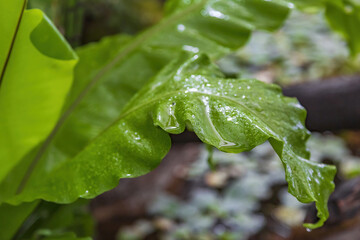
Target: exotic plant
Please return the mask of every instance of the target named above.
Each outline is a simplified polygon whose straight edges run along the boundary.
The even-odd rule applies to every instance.
[[[169,150],[171,144],[169,134],[178,134],[187,129],[195,132],[202,141],[223,151],[236,153],[249,150],[268,140],[283,162],[290,193],[303,203],[316,202],[319,220],[316,224],[305,224],[309,229],[321,226],[328,217],[327,200],[334,187],[332,180],[335,174],[335,167],[309,161],[306,143],[310,133],[303,127],[306,113],[296,100],[282,95],[279,87],[249,79],[227,79],[212,62],[244,45],[253,30],[275,31],[283,22],[294,5],[310,10],[326,8],[326,15],[334,29],[342,33],[348,41],[354,54],[359,51],[359,33],[354,29],[360,19],[357,2],[348,1],[329,1],[229,0],[170,0],[166,3],[164,19],[158,24],[134,37],[122,35],[105,38],[100,42],[81,47],[75,53],[44,14],[38,10],[26,10],[26,0],[0,1],[0,21],[1,25],[0,52],[0,165],[0,226],[12,225],[0,232],[1,239],[10,239],[24,220],[37,205],[40,199],[57,203],[70,203],[79,198],[89,199],[115,187],[119,179],[139,176],[147,173],[156,167]],[[341,24],[333,19],[342,19]],[[349,5],[354,9],[349,12]]]

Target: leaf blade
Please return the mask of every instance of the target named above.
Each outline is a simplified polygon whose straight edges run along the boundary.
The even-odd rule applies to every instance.
[[[15,41],[9,55],[9,59],[4,70],[3,80],[0,93],[0,142],[1,146],[0,153],[0,160],[2,167],[0,170],[0,182],[4,178],[7,173],[34,147],[45,139],[55,124],[60,114],[64,102],[73,80],[72,72],[77,60],[76,56],[57,31],[42,12],[38,10],[25,10],[22,15]],[[3,11],[17,3],[18,1],[6,3],[7,8],[1,9]],[[50,45],[52,47],[45,48]]]

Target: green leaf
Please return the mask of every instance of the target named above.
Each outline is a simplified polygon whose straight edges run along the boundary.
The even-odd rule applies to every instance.
[[[96,155],[80,165],[73,165],[73,159],[78,158],[86,147],[101,135],[119,116],[125,105],[138,90],[152,77],[169,62],[178,56],[184,49],[191,52],[202,51],[210,52],[211,58],[217,58],[245,44],[253,29],[273,30],[280,26],[288,14],[289,10],[287,4],[279,0],[220,0],[203,0],[199,1],[173,0],[167,4],[167,17],[157,25],[134,38],[117,36],[106,39],[98,44],[92,44],[84,48],[79,49],[80,60],[75,73],[75,80],[61,116],[48,138],[27,154],[17,166],[13,168],[1,185],[0,194],[0,201],[9,201],[14,197],[16,203],[41,198],[57,202],[69,202],[80,196],[87,197],[83,187],[75,182],[52,182],[59,177],[75,179],[80,168],[88,172],[89,187],[93,185],[103,186],[95,191],[99,194],[114,186],[114,179],[127,176],[129,169],[133,169],[133,176],[145,173],[156,166],[167,151],[169,146],[164,147],[161,152],[150,155],[143,155],[141,150],[124,150],[130,157],[135,156],[144,160],[127,163],[119,170],[127,174],[106,175],[107,169],[117,167],[117,161],[108,166],[100,164]],[[38,181],[43,175],[50,179],[45,184],[54,183],[51,189],[41,187],[37,190],[33,188],[33,183]],[[169,138],[157,130],[148,134],[159,135],[159,140]],[[92,181],[100,172],[105,183]],[[70,165],[74,166],[67,170],[66,176],[62,171],[55,170]],[[127,146],[116,146],[113,151],[118,152],[119,148],[127,149]],[[144,123],[151,130],[152,121]],[[181,6],[174,13],[173,6]]]
[[[305,112],[295,99],[283,97],[279,87],[254,80],[225,79],[216,67],[203,55],[195,55],[190,57],[185,54],[177,61],[169,65],[140,91],[136,95],[124,109],[119,118],[80,153],[51,171],[37,172],[22,193],[12,197],[11,202],[28,201],[37,196],[51,201],[70,202],[78,197],[91,198],[116,186],[119,178],[140,176],[154,169],[170,149],[171,141],[168,133],[178,134],[184,131],[186,126],[190,126],[202,141],[223,151],[235,153],[250,150],[268,139],[283,162],[290,192],[302,202],[316,202],[320,221],[314,225],[306,225],[311,228],[321,226],[328,216],[326,201],[334,187],[332,180],[336,171],[334,167],[308,161],[309,154],[306,150],[305,143],[309,135],[304,126]]]
[[[26,6],[26,1],[14,0],[10,4],[6,1],[0,1],[0,6],[1,12],[0,17],[2,37],[0,39],[0,67],[1,79],[3,74],[3,73],[6,62],[17,31],[18,26],[21,20],[22,14]],[[6,9],[8,11],[3,11]]]
[[[28,152],[45,139],[54,127],[60,115],[67,94],[70,89],[73,79],[73,70],[78,58],[45,15],[40,10],[25,10],[25,0],[13,0],[11,1],[0,1],[0,31],[2,35],[0,39],[0,134],[0,183],[6,175]]]

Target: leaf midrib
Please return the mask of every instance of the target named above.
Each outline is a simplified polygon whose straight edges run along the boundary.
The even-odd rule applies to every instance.
[[[32,161],[28,168],[17,189],[16,194],[20,194],[24,188],[36,166],[38,162],[55,136],[58,131],[67,119],[85,97],[101,78],[119,62],[123,60],[130,54],[134,51],[144,42],[163,29],[169,26],[178,20],[186,17],[194,11],[202,8],[206,4],[207,0],[203,0],[199,3],[191,6],[183,11],[168,18],[163,20],[157,25],[135,38],[134,42],[130,43],[127,47],[124,47],[114,59],[100,70],[89,83],[70,106],[63,114],[49,135],[41,146],[38,152],[35,157]]]
[[[7,66],[10,59],[11,54],[14,46],[17,34],[19,30],[20,25],[23,15],[24,12],[26,7],[27,0],[24,0],[20,15],[18,20],[14,34],[10,45],[10,48],[6,57],[5,62],[0,75],[0,87],[1,87]]]
[[[111,126],[123,118],[124,118],[132,113],[145,106],[149,106],[154,104],[162,99],[165,99],[172,96],[182,94],[191,94],[205,96],[221,99],[226,99],[224,100],[230,101],[236,104],[241,106],[244,110],[245,109],[257,118],[265,125],[269,127],[269,130],[271,130],[271,134],[279,139],[283,139],[278,135],[277,135],[273,129],[273,126],[269,126],[269,125],[268,121],[266,121],[259,115],[251,109],[245,105],[240,102],[235,100],[232,98],[221,95],[221,96],[218,95],[201,92],[186,92],[186,90],[176,90],[178,91],[173,91],[152,100],[148,102],[145,102],[129,110],[123,114],[115,121],[109,126]]]
[[[176,95],[178,96],[182,94],[186,94],[191,95],[189,94],[205,96],[221,99],[224,99],[228,101],[230,101],[240,106],[248,111],[257,118],[265,125],[271,130],[271,134],[275,137],[276,137],[280,140],[282,140],[282,138],[273,130],[273,126],[269,126],[269,123],[256,113],[245,105],[229,97],[216,95],[202,92],[187,92],[187,90],[175,90],[161,96],[153,99],[149,101],[143,101],[143,103],[139,104],[122,114],[96,137],[91,141],[88,145],[92,144],[98,138],[105,133],[108,129],[116,124],[116,123],[142,108],[146,107],[148,108],[159,102],[160,100],[175,96]],[[79,152],[74,158],[86,149],[86,147],[80,151]]]

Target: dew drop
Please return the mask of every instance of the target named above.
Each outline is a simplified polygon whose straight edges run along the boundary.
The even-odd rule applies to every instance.
[[[259,112],[262,112],[263,110],[263,108],[261,106],[257,105],[255,105],[255,110]]]
[[[177,29],[179,32],[183,32],[185,30],[185,26],[183,24],[179,24],[177,27]]]
[[[313,230],[309,228],[306,228],[307,233],[308,232],[311,232]]]
[[[134,139],[137,140],[141,140],[141,139],[140,135],[136,132],[134,132]]]

